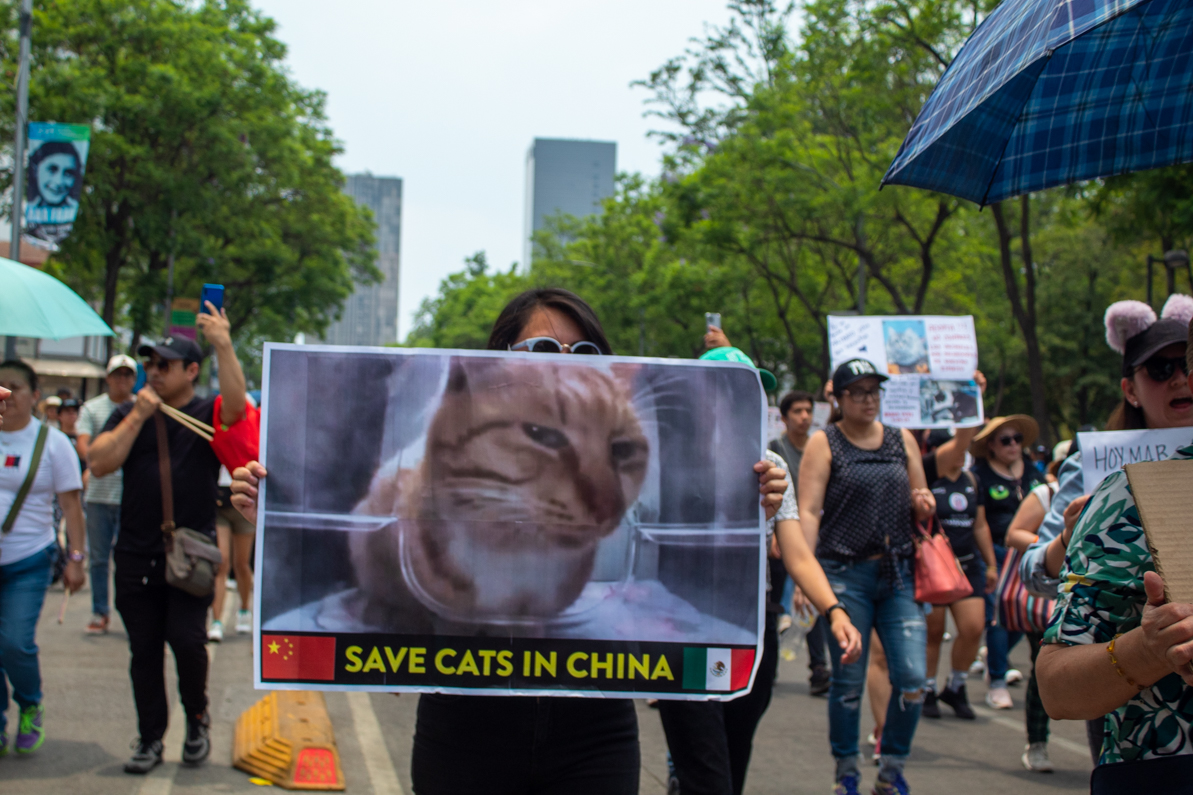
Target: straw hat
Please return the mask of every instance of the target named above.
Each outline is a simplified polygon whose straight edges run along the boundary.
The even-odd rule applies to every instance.
[[[1020,414],[995,417],[989,420],[985,426],[972,441],[969,447],[970,454],[976,458],[987,458],[989,452],[988,443],[1005,426],[1010,425],[1023,434],[1023,448],[1027,449],[1037,440],[1039,433],[1038,423],[1031,416]]]

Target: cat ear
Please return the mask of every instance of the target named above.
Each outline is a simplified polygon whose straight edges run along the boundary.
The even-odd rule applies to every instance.
[[[1106,337],[1109,348],[1123,355],[1128,340],[1150,327],[1157,320],[1155,312],[1145,303],[1133,300],[1123,300],[1111,304],[1107,309],[1105,315]]]
[[[446,393],[463,393],[468,391],[469,386],[468,379],[463,360],[461,357],[452,357],[449,366],[449,371],[446,389]]]

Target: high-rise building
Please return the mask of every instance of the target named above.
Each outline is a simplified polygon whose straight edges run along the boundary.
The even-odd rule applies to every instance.
[[[330,326],[324,338],[325,343],[341,345],[382,345],[398,341],[398,304],[399,294],[402,179],[394,177],[377,177],[367,174],[347,176],[345,192],[360,204],[369,207],[373,212],[376,224],[377,267],[383,273],[383,280],[378,284],[360,285],[345,303],[341,319]]]
[[[526,192],[523,265],[528,266],[532,255],[532,235],[545,225],[546,218],[563,213],[581,218],[601,212],[601,201],[614,194],[614,178],[616,170],[616,142],[609,142],[536,138],[527,153],[526,172]]]

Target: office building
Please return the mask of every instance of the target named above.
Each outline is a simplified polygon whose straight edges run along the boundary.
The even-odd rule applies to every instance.
[[[399,294],[402,179],[394,177],[377,177],[367,174],[347,176],[345,192],[360,204],[372,209],[376,225],[377,266],[383,275],[382,282],[370,285],[359,285],[344,305],[341,319],[329,326],[323,342],[340,345],[382,345],[398,341],[398,304]]]
[[[562,214],[582,217],[600,213],[602,200],[613,195],[616,166],[616,143],[609,142],[536,138],[527,153],[526,172],[526,191],[523,265],[528,266],[531,260],[533,234],[543,228],[549,216]]]

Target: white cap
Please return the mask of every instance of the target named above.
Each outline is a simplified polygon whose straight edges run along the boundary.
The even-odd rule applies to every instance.
[[[110,359],[107,366],[106,372],[109,376],[116,370],[122,368],[128,368],[132,370],[134,374],[137,372],[137,362],[131,357],[124,354],[117,354]]]

